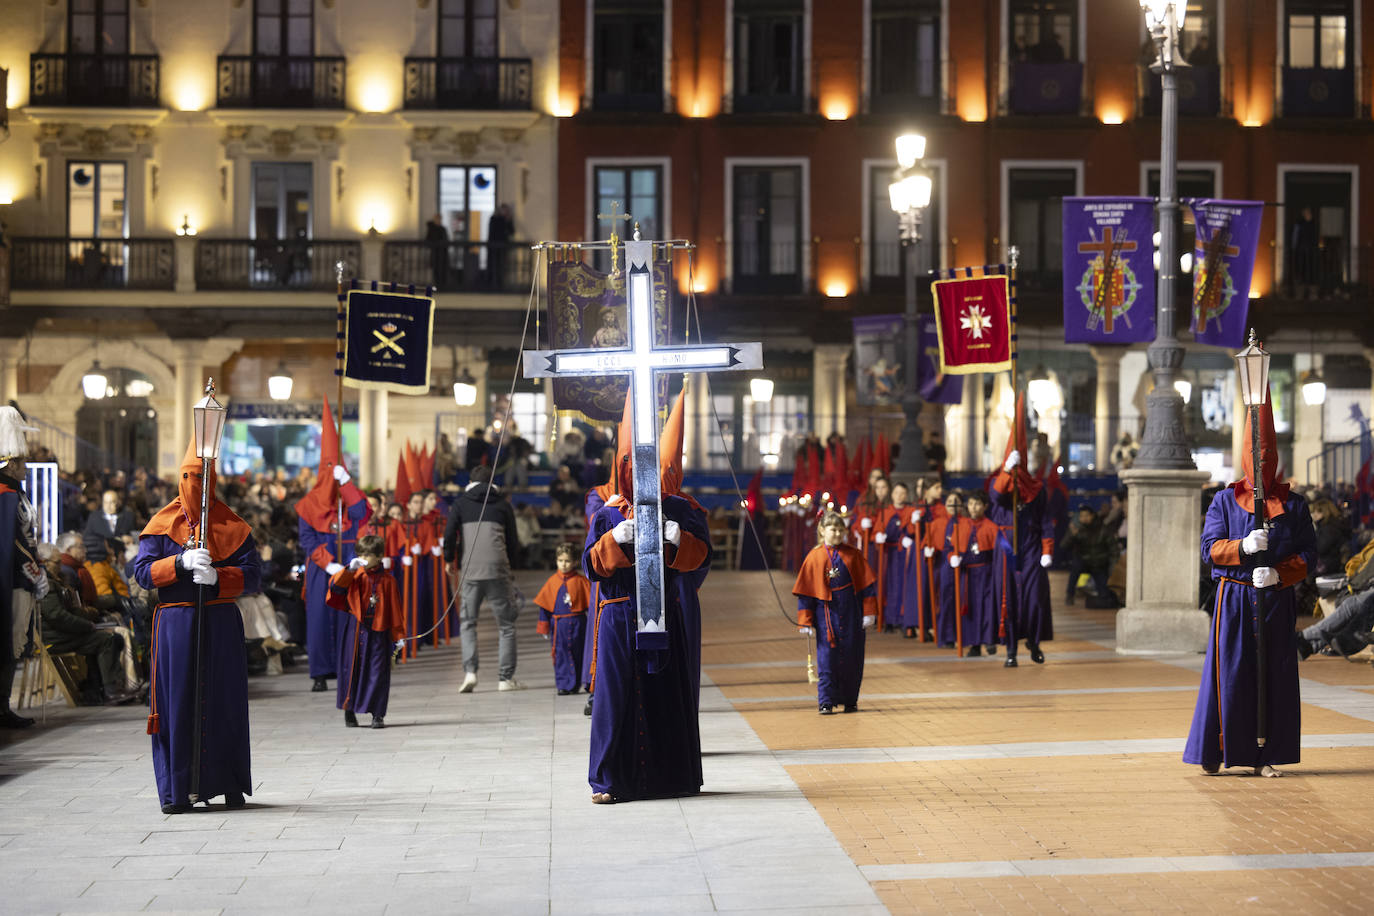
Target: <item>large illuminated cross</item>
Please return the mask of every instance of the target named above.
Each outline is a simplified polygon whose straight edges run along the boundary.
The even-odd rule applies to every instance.
[[[570,350],[526,350],[523,364],[525,378],[628,375],[632,402],[632,462],[635,539],[636,598],[638,614],[636,645],[641,649],[665,649],[668,643],[664,617],[661,503],[656,387],[655,378],[659,372],[738,371],[762,368],[761,343],[656,347],[654,343],[652,257],[653,242],[639,240],[637,230],[635,240],[624,242],[628,299],[629,347]]]

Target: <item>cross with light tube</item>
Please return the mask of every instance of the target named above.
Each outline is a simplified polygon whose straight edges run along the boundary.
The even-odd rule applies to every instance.
[[[638,611],[636,646],[644,650],[668,647],[664,616],[661,502],[656,388],[655,379],[659,372],[740,371],[762,369],[761,342],[658,347],[654,345],[652,254],[653,242],[636,240],[624,242],[628,307],[629,347],[562,350],[525,350],[524,378],[545,378],[628,375],[631,389],[633,442],[632,461],[635,538],[636,599]]]

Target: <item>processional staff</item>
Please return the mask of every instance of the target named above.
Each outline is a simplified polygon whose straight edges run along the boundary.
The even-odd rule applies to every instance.
[[[200,516],[198,525],[188,546],[207,550],[207,535],[212,466],[218,457],[227,410],[216,399],[213,378],[208,378],[202,399],[193,406],[193,421],[196,455],[202,462]],[[194,690],[194,726],[192,732],[192,754],[190,784],[188,799],[194,806],[200,799],[200,782],[202,754],[203,706],[203,676],[205,584],[198,584],[193,624],[195,654],[192,666]]]

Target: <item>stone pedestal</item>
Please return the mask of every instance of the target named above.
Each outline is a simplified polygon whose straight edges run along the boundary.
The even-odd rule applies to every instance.
[[[1116,617],[1117,652],[1121,654],[1198,653],[1205,651],[1209,616],[1198,608],[1199,598],[1201,511],[1201,488],[1210,480],[1205,471],[1132,469],[1121,472],[1121,480],[1129,489],[1128,507],[1127,582],[1125,604]]]

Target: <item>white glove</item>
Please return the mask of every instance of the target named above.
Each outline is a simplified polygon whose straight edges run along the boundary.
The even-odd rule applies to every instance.
[[[442,555],[442,549],[438,546],[433,546],[430,551],[433,556],[438,557]]]
[[[355,557],[349,561],[348,568],[351,570],[357,570],[363,568],[367,565],[366,560],[360,557]]]
[[[952,568],[957,568],[961,565],[962,559],[960,555],[956,554],[951,554],[948,559],[949,566]]]
[[[870,530],[873,526],[873,519],[865,517],[860,522],[860,527],[864,530]]]
[[[862,628],[866,630],[875,626],[876,622],[876,615],[865,615],[862,619]]]
[[[445,545],[445,540],[443,536],[440,536],[438,540],[438,544],[441,549]]]
[[[203,567],[196,567],[192,572],[192,578],[194,583],[200,585],[215,585],[218,580],[218,571],[212,566],[207,566]]]
[[[546,633],[540,634],[545,641],[549,641],[551,638],[550,634]]]
[[[1263,528],[1259,528],[1252,531],[1242,539],[1241,548],[1244,553],[1252,555],[1268,549],[1268,531]]]
[[[923,556],[927,558],[932,558],[935,552],[933,547],[928,547],[923,548]]]
[[[918,522],[922,520],[924,512],[924,509],[917,509],[913,511],[912,516],[913,520]]]
[[[635,537],[635,526],[633,520],[626,519],[616,525],[611,531],[611,533],[615,542],[622,545],[633,544]]]
[[[334,466],[332,474],[335,480],[341,485],[346,484],[350,479],[350,475],[342,464]]]
[[[1044,568],[1049,568],[1052,563],[1052,556],[1048,554],[1043,554],[1040,558],[1040,565]]]
[[[884,532],[880,532],[875,534],[873,538],[874,542],[878,544],[885,544],[887,540],[887,536]]]
[[[410,547],[410,552],[415,555],[419,555],[422,551],[420,544],[415,544]]]
[[[664,540],[676,546],[680,546],[681,536],[681,529],[679,523],[672,520],[666,520],[664,526]]]
[[[1004,463],[1004,471],[1010,472],[1019,465],[1021,458],[1020,451],[1013,449],[1008,455]]]
[[[1265,588],[1272,587],[1278,584],[1279,578],[1277,571],[1271,567],[1256,567],[1252,573],[1252,583],[1255,588]]]
[[[980,549],[978,545],[975,540],[970,546],[970,552],[974,554],[980,554]]]
[[[914,540],[908,536],[904,536],[901,540],[901,545],[903,549],[910,549],[914,544]]]
[[[390,570],[392,565],[391,558],[387,557],[383,557],[381,561],[382,568],[385,570]]]
[[[192,570],[198,567],[205,567],[210,566],[212,562],[209,551],[203,548],[192,548],[186,550],[180,555],[178,562],[185,570]]]
[[[807,626],[800,626],[798,629],[800,634],[806,636],[810,636],[814,635],[814,628]]]
[[[407,555],[402,555],[401,560],[402,564],[407,567],[411,566],[413,562],[411,555],[405,554]]]
[[[405,639],[397,639],[394,644],[394,652],[398,653],[403,651],[405,647]]]
[[[332,577],[344,569],[344,567],[340,564],[336,562],[331,562],[325,567],[325,571],[328,576]]]

